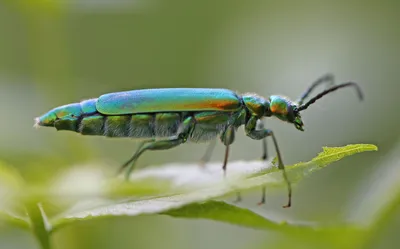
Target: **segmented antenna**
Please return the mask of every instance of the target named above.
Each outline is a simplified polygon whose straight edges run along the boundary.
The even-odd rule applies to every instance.
[[[320,93],[311,99],[306,103],[298,108],[298,111],[301,111],[307,109],[308,107],[319,99],[328,94],[341,88],[352,86],[356,88],[358,96],[359,96],[360,100],[363,100],[363,94],[358,84],[354,82],[346,82],[348,83],[343,83],[332,87]]]
[[[302,105],[304,101],[315,88],[320,85],[325,83],[328,85],[334,85],[334,75],[329,73],[328,73],[319,78],[314,82],[309,87],[298,99],[296,102],[297,102],[300,107]]]

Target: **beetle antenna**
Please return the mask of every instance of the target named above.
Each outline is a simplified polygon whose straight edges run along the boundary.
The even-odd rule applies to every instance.
[[[302,105],[298,108],[298,111],[302,111],[306,109],[312,104],[319,99],[328,94],[341,88],[343,88],[351,86],[355,87],[360,100],[363,100],[363,94],[360,87],[357,83],[353,82],[346,82],[348,83],[343,83],[332,87],[320,93],[311,99],[306,103]]]
[[[325,83],[328,85],[334,85],[334,75],[329,73],[328,73],[319,78],[310,85],[306,90],[298,99],[296,102],[297,102],[300,107],[302,105],[304,101],[315,88],[320,85]]]

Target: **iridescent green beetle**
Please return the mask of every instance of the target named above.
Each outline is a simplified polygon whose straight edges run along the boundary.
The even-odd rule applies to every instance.
[[[348,82],[333,86],[317,95],[304,104],[302,104],[315,87],[323,83],[333,83],[333,75],[327,74],[316,81],[303,93],[296,103],[287,98],[275,95],[267,98],[254,94],[238,94],[233,91],[225,89],[181,88],[149,89],[136,90],[106,94],[97,98],[58,107],[35,119],[35,126],[47,126],[54,127],[58,130],[68,130],[78,132],[84,135],[98,135],[110,137],[126,137],[140,139],[146,139],[139,147],[132,157],[123,165],[122,169],[127,167],[126,176],[128,178],[138,158],[147,150],[167,150],[189,141],[197,143],[210,141],[219,136],[222,143],[226,146],[224,162],[222,168],[225,173],[229,152],[229,147],[234,141],[236,129],[244,124],[246,135],[252,139],[264,141],[264,150],[263,159],[267,158],[265,138],[271,135],[275,147],[279,163],[278,168],[282,170],[288,189],[288,202],[284,207],[291,207],[291,186],[286,174],[282,159],[274,133],[269,129],[265,129],[260,121],[263,117],[276,117],[283,121],[293,124],[297,130],[303,131],[303,124],[300,113],[323,96],[338,89],[350,86],[356,87],[359,98],[363,97],[360,87],[355,82]],[[261,203],[265,203],[265,190],[264,188]]]

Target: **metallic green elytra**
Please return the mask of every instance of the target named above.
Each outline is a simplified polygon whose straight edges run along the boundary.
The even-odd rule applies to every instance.
[[[99,97],[96,103],[96,108],[98,112],[107,115],[117,115],[141,113],[170,112],[173,105],[173,111],[183,112],[186,111],[224,111],[222,112],[234,111],[240,108],[240,102],[238,96],[232,91],[224,89],[180,88],[168,88],[164,89],[145,89],[105,94]]]
[[[356,83],[350,82],[333,86],[315,96],[303,105],[305,100],[315,87],[323,83],[333,83],[333,75],[327,74],[316,81],[306,90],[296,102],[282,96],[274,95],[267,98],[252,93],[242,94],[226,89],[182,88],[146,89],[105,94],[96,99],[91,99],[80,102],[57,107],[35,119],[35,126],[47,126],[54,127],[58,130],[68,130],[80,133],[84,135],[97,135],[111,137],[125,137],[139,139],[144,139],[134,155],[123,165],[121,169],[127,168],[126,177],[130,175],[136,161],[146,150],[164,150],[172,148],[189,141],[194,142],[201,142],[214,141],[217,136],[226,147],[223,168],[225,173],[229,151],[229,147],[234,141],[236,129],[243,125],[247,136],[256,140],[263,140],[264,147],[263,159],[267,158],[265,137],[271,136],[274,144],[279,162],[278,168],[282,170],[284,178],[288,187],[288,203],[284,207],[291,207],[291,186],[284,169],[284,165],[282,159],[274,133],[269,129],[265,129],[260,121],[265,117],[275,117],[281,120],[294,125],[297,130],[303,131],[303,123],[300,112],[306,109],[313,103],[325,95],[338,89],[350,86],[355,87],[361,100],[362,96],[361,90]],[[264,189],[261,203],[265,203],[265,192]]]

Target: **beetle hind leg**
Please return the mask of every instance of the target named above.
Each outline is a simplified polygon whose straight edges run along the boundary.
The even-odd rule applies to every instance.
[[[134,155],[128,162],[129,165],[126,172],[125,177],[128,181],[130,175],[134,168],[134,166],[139,157],[146,151],[149,150],[165,150],[173,148],[185,142],[185,139],[179,136],[178,138],[169,140],[164,140],[147,143],[137,150],[137,151]]]
[[[132,171],[133,171],[135,164],[138,159],[145,151],[150,150],[167,150],[175,147],[186,142],[190,134],[193,130],[194,126],[194,119],[191,117],[187,117],[182,124],[182,131],[178,134],[176,138],[165,140],[156,141],[152,140],[153,141],[146,141],[140,144],[139,148],[137,150],[130,160],[125,163],[121,168],[121,170],[127,167],[125,178],[128,180]]]
[[[149,143],[154,142],[154,139],[150,140],[146,140],[141,142],[140,143],[135,152],[133,156],[126,162],[122,165],[118,171],[118,174],[121,174],[123,170],[127,167],[135,160],[136,156],[146,143]]]

